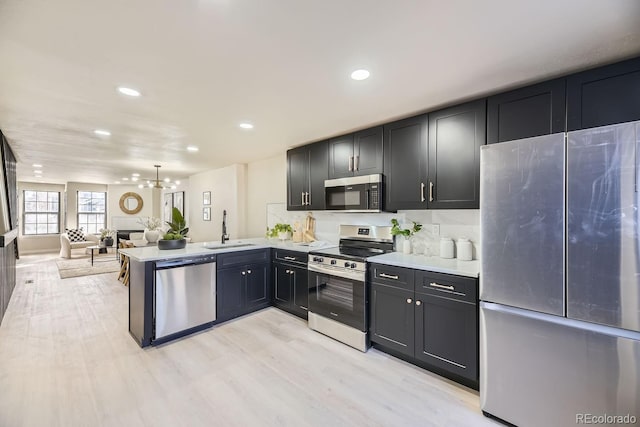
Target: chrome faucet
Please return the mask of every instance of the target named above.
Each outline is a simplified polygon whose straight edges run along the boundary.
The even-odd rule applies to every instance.
[[[226,221],[226,217],[227,213],[226,210],[223,210],[222,230],[221,244],[222,243],[223,244],[226,242],[225,241],[229,240],[229,235],[227,234]]]

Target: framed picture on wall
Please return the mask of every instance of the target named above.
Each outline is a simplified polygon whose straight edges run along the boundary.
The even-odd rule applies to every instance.
[[[211,193],[210,191],[207,191],[203,192],[203,205],[211,205]]]
[[[184,192],[176,192],[174,193],[173,194],[173,207],[179,208],[178,209],[183,216],[184,216]]]
[[[204,207],[203,210],[203,220],[206,221],[211,221],[211,207]]]
[[[164,195],[163,212],[165,221],[167,221],[171,222],[172,220],[173,197],[173,196],[172,192]]]

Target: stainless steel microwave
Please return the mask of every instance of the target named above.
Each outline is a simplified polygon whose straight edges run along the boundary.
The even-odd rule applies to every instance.
[[[383,187],[382,174],[369,175],[344,178],[325,180],[325,187],[326,209],[353,212],[381,212],[383,195],[382,191]]]

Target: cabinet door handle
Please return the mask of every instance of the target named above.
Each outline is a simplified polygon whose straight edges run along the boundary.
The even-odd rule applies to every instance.
[[[391,275],[384,273],[380,273],[379,276],[380,277],[391,279],[398,280],[399,278],[399,276],[397,275]]]
[[[297,258],[295,257],[285,256],[284,259],[287,260],[295,261]]]
[[[415,304],[417,305],[415,306],[419,306],[423,303],[419,300],[416,300]]]
[[[354,160],[353,156],[350,156],[349,159],[349,171],[353,171],[353,158]]]
[[[305,203],[305,193],[303,192],[301,192],[301,204],[304,205]]]
[[[246,272],[244,271],[241,272],[242,275],[246,275]]]
[[[433,181],[432,183],[430,180],[429,185],[429,201],[434,201],[433,193],[434,187]]]
[[[421,202],[424,202],[425,200],[425,184],[423,183],[421,183],[421,192],[420,190],[421,198]]]
[[[455,290],[454,286],[450,285],[442,285],[435,282],[431,282],[429,285],[432,287],[453,291]]]
[[[247,273],[250,274],[251,274],[252,271],[251,270],[247,270]]]
[[[308,192],[306,192],[306,205],[310,205],[310,193]]]
[[[285,271],[288,275],[290,272],[290,270],[285,270]]]
[[[292,270],[288,273],[291,275],[294,275],[295,273],[296,272]]]
[[[355,163],[354,170],[357,171],[359,170],[359,155],[355,157]]]
[[[407,298],[406,302],[409,304],[411,304],[413,302],[411,298]]]

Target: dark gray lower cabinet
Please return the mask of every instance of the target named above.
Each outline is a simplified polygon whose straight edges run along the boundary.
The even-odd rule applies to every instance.
[[[250,251],[222,254],[218,256],[218,265],[216,289],[217,322],[224,321],[270,306],[271,289],[269,255],[269,250]]]
[[[279,308],[296,315],[307,320],[308,300],[309,291],[308,287],[307,254],[293,251],[289,251],[276,249],[274,250],[272,267],[273,279],[273,305]]]
[[[374,346],[471,387],[478,388],[478,336],[477,279],[375,264],[368,267],[371,280],[370,315],[370,338]]]

